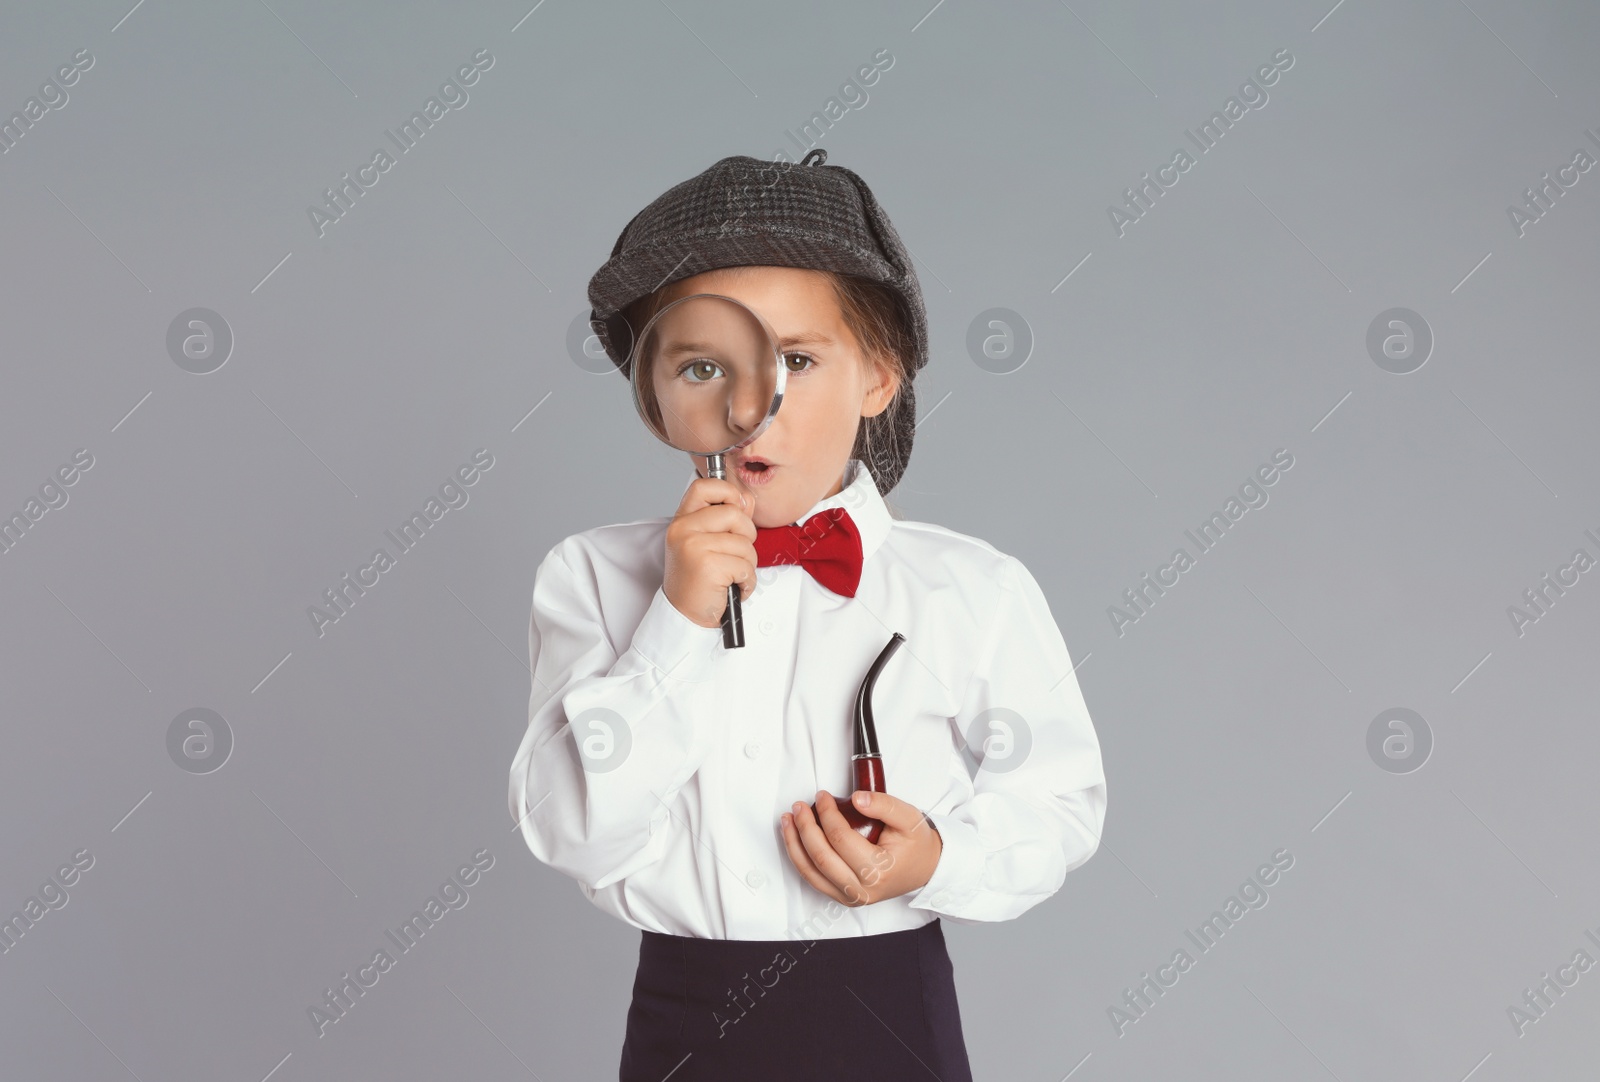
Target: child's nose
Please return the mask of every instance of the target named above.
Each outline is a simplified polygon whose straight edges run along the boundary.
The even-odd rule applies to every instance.
[[[770,387],[763,387],[748,381],[743,387],[737,388],[729,407],[731,424],[739,431],[748,432],[758,427],[765,418],[769,409],[773,392]]]

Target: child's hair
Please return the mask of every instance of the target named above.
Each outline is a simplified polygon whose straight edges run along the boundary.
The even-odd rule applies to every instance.
[[[908,364],[916,349],[909,327],[901,312],[899,295],[891,287],[863,277],[822,269],[832,285],[847,327],[860,345],[866,362],[896,372],[900,379],[894,396],[879,414],[861,419],[851,456],[871,466],[875,477],[881,473],[876,466],[899,452],[891,427],[895,402],[909,389],[914,375]],[[666,286],[625,306],[621,312],[636,338],[659,308]],[[904,519],[902,510],[884,498],[892,518]],[[745,268],[736,266],[721,269],[736,273]]]

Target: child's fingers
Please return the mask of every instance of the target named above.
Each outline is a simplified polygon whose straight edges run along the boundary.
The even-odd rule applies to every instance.
[[[924,813],[913,804],[888,794],[863,790],[859,790],[852,794],[855,808],[864,815],[882,821],[887,827],[909,834],[914,833],[930,825]],[[858,800],[865,795],[869,802],[864,806]]]
[[[869,895],[849,865],[837,851],[809,806],[802,803],[795,815],[801,841],[816,867],[845,897],[850,905],[864,904]],[[817,799],[819,812],[831,798],[826,792],[819,792]],[[850,830],[835,807],[828,810],[845,830]]]
[[[691,512],[680,512],[673,520],[672,527],[676,533],[693,533],[709,535],[728,535],[732,537],[742,537],[753,544],[757,533],[749,512],[734,505],[716,503],[703,506]]]
[[[721,553],[713,553],[705,557],[707,569],[714,569],[718,578],[727,577],[731,583],[740,583],[743,598],[748,599],[755,589],[757,583],[756,566],[756,557]]]
[[[868,841],[845,819],[838,803],[831,793],[824,791],[818,795],[816,803],[818,821],[830,846],[850,868],[856,872],[857,881],[864,883],[869,877],[869,870],[876,865],[879,847]]]
[[[681,500],[678,512],[679,516],[695,514],[709,507],[723,507],[743,518],[747,519],[755,509],[756,495],[735,479],[722,479],[701,477],[691,483]]]
[[[831,792],[820,791],[816,801],[816,817],[826,842],[850,874],[849,881],[838,884],[858,905],[872,901],[870,886],[878,884],[879,847],[867,841],[845,818]]]
[[[791,860],[804,879],[821,893],[846,905],[851,904],[837,888],[818,871],[800,840],[797,827],[792,813],[782,825],[784,844]]]

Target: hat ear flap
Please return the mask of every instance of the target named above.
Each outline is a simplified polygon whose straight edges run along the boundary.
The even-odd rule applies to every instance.
[[[881,495],[887,495],[899,482],[909,461],[916,424],[916,414],[914,384],[904,381],[889,409],[872,417],[864,418],[852,457],[862,459]]]
[[[843,166],[833,166],[849,179],[858,191],[864,207],[866,223],[881,251],[900,277],[915,286],[916,280],[914,269],[911,265],[909,253],[895,229],[877,201],[869,186],[857,173]]]
[[[909,252],[865,181],[851,169],[843,166],[832,166],[850,180],[860,194],[867,224],[879,248],[896,274],[897,280],[888,284],[893,286],[904,323],[912,335],[914,356],[908,359],[906,375],[890,408],[864,423],[874,427],[862,441],[861,454],[881,494],[887,495],[899,482],[909,461],[916,427],[914,377],[927,361],[928,353],[925,309],[919,281],[911,262]]]
[[[607,353],[624,377],[631,380],[632,376],[630,368],[633,339],[632,329],[621,310],[609,317],[600,318],[592,308],[589,325]]]
[[[919,280],[911,263],[910,254],[893,225],[864,180],[852,170],[842,166],[833,166],[850,180],[860,194],[865,212],[866,225],[897,276],[894,285],[902,315],[914,338],[917,356],[913,358],[908,375],[913,376],[927,361],[926,323],[927,318]]]

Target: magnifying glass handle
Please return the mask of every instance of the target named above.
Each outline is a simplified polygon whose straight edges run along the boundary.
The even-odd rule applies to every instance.
[[[738,583],[731,583],[727,591],[727,604],[721,620],[724,648],[740,648],[745,646],[744,627],[742,619],[742,589]],[[724,480],[726,476],[722,454],[714,454],[707,457],[707,476]]]
[[[728,587],[727,606],[722,617],[723,640],[725,648],[743,647],[745,643],[743,628],[741,602],[741,587],[737,584],[733,584]]]

